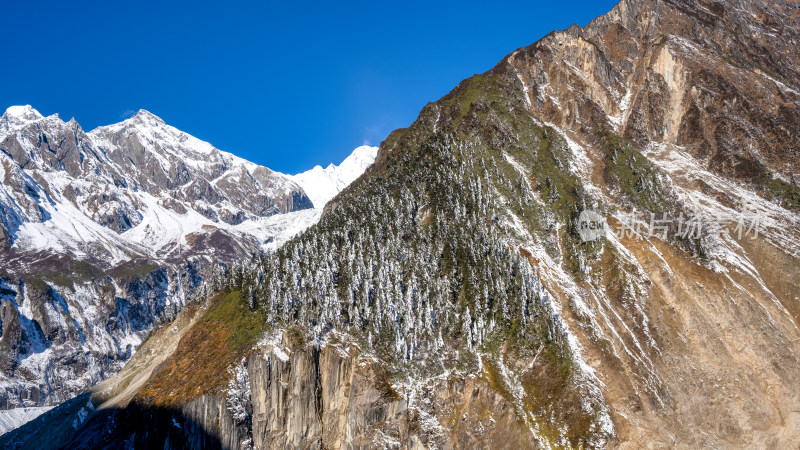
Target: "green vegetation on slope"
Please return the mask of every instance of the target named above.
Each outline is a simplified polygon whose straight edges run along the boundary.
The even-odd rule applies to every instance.
[[[538,124],[527,111],[516,75],[499,71],[471,77],[438,102],[427,106],[411,127],[393,132],[382,145],[380,161],[363,177],[340,196],[318,224],[272,253],[231,269],[228,278],[217,283],[222,290],[243,292],[243,298],[265,316],[268,325],[285,327],[306,336],[336,328],[357,337],[366,351],[373,351],[388,364],[392,377],[435,375],[450,369],[476,374],[480,355],[491,356],[503,348],[512,348],[514,358],[530,357],[540,349],[548,380],[536,378],[530,382],[542,387],[529,397],[528,411],[542,415],[547,405],[575,384],[572,356],[564,334],[529,260],[509,241],[507,224],[520,220],[528,235],[537,237],[556,260],[579,272],[580,261],[603,245],[581,244],[575,224],[587,201],[579,180],[570,171],[566,141],[552,129]],[[582,420],[551,416],[540,417],[555,430],[566,425],[570,436],[585,436]],[[577,396],[565,399],[569,415],[581,410]]]
[[[662,213],[669,212],[674,202],[670,193],[664,185],[663,176],[659,170],[629,142],[609,131],[598,132],[597,143],[605,158],[605,176],[608,182],[617,187],[628,200],[637,206],[654,213]]]
[[[251,310],[239,291],[226,294],[219,302],[210,307],[202,319],[202,323],[226,328],[229,333],[228,343],[235,354],[241,354],[252,348],[265,329],[266,324],[265,317],[256,310]]]
[[[137,261],[132,261],[115,267],[109,271],[109,275],[118,280],[122,285],[138,279],[142,280],[155,270],[159,269],[158,265],[153,263]]]
[[[38,292],[47,293],[50,289],[50,284],[71,289],[76,282],[81,283],[91,281],[104,279],[106,276],[102,270],[91,264],[85,261],[76,261],[67,258],[65,261],[59,261],[59,264],[63,264],[63,268],[57,269],[49,269],[35,270],[30,273],[12,273],[4,271],[0,272],[0,278],[5,278],[11,280],[19,278],[30,287]]]
[[[767,185],[768,195],[769,198],[778,202],[786,209],[794,211],[800,211],[800,189],[797,185],[791,184],[777,178],[773,178]]]
[[[258,338],[266,329],[266,320],[260,312],[251,310],[243,300],[240,292],[233,291],[226,294],[218,294],[208,300],[209,305],[203,316],[181,339],[175,351],[157,370],[136,396],[136,401],[142,404],[167,407],[184,405],[189,401],[201,395],[212,392],[226,384],[229,377],[229,369],[240,361],[256,343]]]

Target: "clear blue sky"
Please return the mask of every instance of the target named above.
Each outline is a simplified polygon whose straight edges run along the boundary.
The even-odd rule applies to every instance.
[[[411,124],[423,106],[447,93],[462,79],[487,70],[512,50],[532,43],[553,30],[584,24],[613,8],[615,0],[527,1],[429,1],[359,2],[187,2],[113,1],[4,2],[0,9],[0,34],[3,38],[0,74],[0,111],[13,104],[31,104],[44,114],[59,113],[65,121],[74,116],[86,130],[119,121],[142,107],[160,116],[168,123],[226,150],[279,171],[292,173],[341,160],[362,142],[377,145],[391,130]]]

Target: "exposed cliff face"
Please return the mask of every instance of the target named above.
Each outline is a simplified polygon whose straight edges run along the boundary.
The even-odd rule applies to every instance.
[[[399,388],[389,379],[386,364],[362,352],[355,343],[343,343],[344,335],[320,347],[297,341],[291,333],[275,329],[236,364],[227,368],[228,384],[177,403],[136,396],[160,383],[158,372],[185,351],[200,352],[190,338],[194,327],[206,320],[207,310],[185,310],[177,319],[154,334],[127,367],[114,379],[100,384],[93,390],[91,407],[77,408],[74,400],[48,413],[36,424],[31,423],[1,438],[2,445],[13,448],[35,445],[39,448],[91,448],[129,444],[172,448],[366,448],[385,447],[418,448],[534,448],[523,423],[518,420],[514,406],[495,390],[486,378],[456,374],[424,380]],[[82,426],[65,434],[60,425],[78,419]],[[86,396],[76,403],[87,405]],[[41,439],[46,434],[54,437],[49,440]]]
[[[516,415],[514,406],[493,389],[485,378],[455,374],[431,379],[415,379],[412,385],[400,386],[390,380],[386,365],[372,356],[362,354],[357,345],[327,344],[320,349],[293,345],[284,346],[278,341],[274,341],[251,355],[247,362],[252,410],[252,443],[254,448],[373,448],[377,447],[424,448],[531,448],[535,446],[523,424]]]
[[[712,170],[764,188],[774,176],[788,182],[800,169],[796,143],[800,129],[798,53],[793,50],[800,41],[800,25],[772,2],[750,1],[714,2],[685,2],[678,0],[627,0],[583,29],[576,27],[552,34],[534,45],[518,50],[507,59],[521,77],[535,115],[550,123],[577,132],[586,126],[608,128],[642,146],[654,141],[682,146]]]

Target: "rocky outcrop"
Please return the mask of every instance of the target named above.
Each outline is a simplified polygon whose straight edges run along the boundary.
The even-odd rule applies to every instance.
[[[264,355],[255,352],[248,360],[247,368],[251,389],[252,419],[252,436],[254,448],[367,448],[382,440],[398,443],[409,449],[420,443],[420,437],[410,427],[412,418],[405,400],[393,391],[386,377],[385,369],[377,361],[359,361],[355,346],[348,349],[332,345],[321,348],[286,348],[274,347],[275,353]]]
[[[82,280],[70,280],[70,286],[63,286],[32,276],[0,278],[0,292],[2,299],[0,310],[0,366],[3,376],[0,386],[0,409],[39,406],[54,406],[73,397],[120,370],[149,332],[156,326],[175,317],[203,280],[212,274],[216,265],[204,259],[196,259],[177,269],[151,266],[135,276],[112,270],[115,275]]]
[[[413,448],[536,448],[510,402],[493,390],[485,378],[457,375],[418,381],[413,388],[403,387],[390,380],[384,363],[361,353],[357,345],[340,343],[318,347],[292,341],[288,334],[277,332],[249,353],[238,368],[232,368],[232,381],[226,388],[200,395],[180,405],[152,405],[124,400],[128,395],[127,383],[138,374],[156,374],[159,358],[153,358],[153,351],[173,347],[162,339],[177,340],[196,322],[183,318],[164,328],[154,340],[146,342],[141,351],[151,355],[148,363],[127,368],[115,379],[98,386],[94,395],[94,408],[74,435],[55,439],[39,448],[117,446],[125,442],[167,448],[217,448],[240,449],[295,448]],[[70,402],[51,411],[38,423],[39,433],[32,433],[33,423],[0,438],[0,442],[12,449],[32,444],[40,435],[82,413]],[[120,392],[109,399],[107,392]]]
[[[611,129],[643,147],[650,142],[664,142],[683,146],[711,169],[746,182],[762,185],[776,175],[788,181],[800,168],[796,145],[800,128],[799,62],[797,52],[789,50],[800,37],[800,25],[770,1],[741,1],[623,0],[608,14],[595,20],[585,28],[574,27],[550,35],[537,43],[514,52],[507,60],[515,69],[525,85],[532,112],[559,127],[577,131],[584,127],[602,127]]]
[[[8,300],[3,300],[0,304],[0,371],[7,375],[14,372],[19,354],[25,350],[25,344],[23,340],[23,333],[19,318],[12,302]],[[4,409],[8,408],[7,400],[3,399],[0,403],[0,408]]]

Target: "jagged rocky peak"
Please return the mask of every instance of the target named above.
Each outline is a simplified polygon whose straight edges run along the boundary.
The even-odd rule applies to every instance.
[[[41,136],[44,130],[56,130],[66,125],[61,119],[59,115],[55,114],[45,117],[30,105],[22,106],[10,106],[0,118],[0,142],[9,138],[14,139],[16,134]]]
[[[311,208],[312,204],[300,187],[284,176],[220,150],[208,143],[168,125],[160,118],[145,110],[140,110],[136,115],[117,124],[97,128],[89,134],[115,163],[125,169],[134,185],[153,193],[169,192],[179,200],[196,204],[195,208],[203,215],[230,223],[238,223],[247,215],[260,217]],[[212,209],[200,206],[197,201],[218,206]]]
[[[41,223],[41,212],[59,203],[68,202],[96,223],[120,234],[134,227],[149,215],[156,214],[146,194],[154,197],[158,204],[180,214],[193,211],[214,223],[237,225],[247,220],[311,208],[311,202],[301,188],[287,177],[219,150],[210,144],[168,125],[158,117],[144,110],[122,122],[85,133],[76,121],[64,122],[56,115],[44,118],[28,106],[11,108],[4,115],[0,145],[7,164],[6,187],[17,201],[8,206],[15,214],[6,213],[3,219],[4,234],[14,240],[20,224],[30,220]],[[67,214],[64,208],[55,208],[59,215]]]
[[[147,142],[142,143],[163,146],[168,146],[171,150],[189,152],[197,152],[207,155],[215,151],[219,152],[214,146],[209,143],[196,138],[167,124],[163,119],[144,109],[140,109],[136,114],[116,124],[98,127],[89,134],[112,140],[127,137],[133,133]]]

